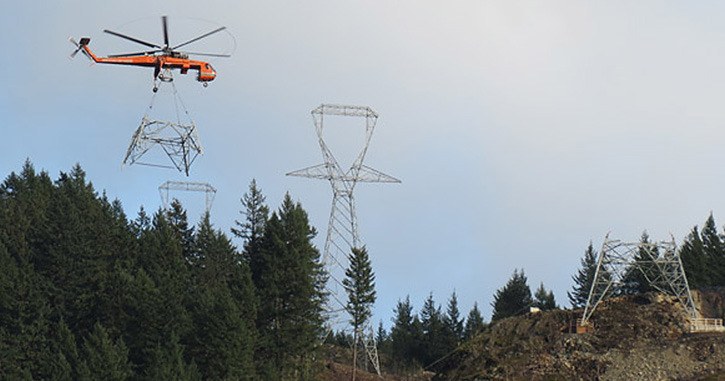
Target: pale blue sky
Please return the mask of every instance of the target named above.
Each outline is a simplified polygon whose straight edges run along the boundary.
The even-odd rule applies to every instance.
[[[177,76],[176,83],[198,127],[206,153],[193,167],[189,180],[211,182],[219,191],[212,212],[215,225],[227,231],[240,209],[239,199],[255,177],[274,208],[287,190],[303,204],[320,233],[316,244],[322,247],[332,193],[327,183],[283,176],[287,172],[322,161],[309,112],[321,103],[369,105],[381,116],[365,163],[403,180],[399,185],[362,184],[356,191],[360,229],[379,279],[376,318],[388,324],[396,301],[409,293],[417,310],[430,291],[443,304],[455,288],[465,314],[476,300],[489,318],[492,294],[505,283],[515,268],[524,268],[533,289],[542,280],[564,305],[573,274],[590,239],[598,246],[607,232],[622,240],[636,240],[645,228],[654,239],[667,239],[671,232],[679,242],[693,225],[701,224],[711,210],[720,224],[723,206],[723,163],[725,64],[725,5],[719,2],[627,1],[288,1],[106,1],[42,1],[5,2],[0,18],[0,45],[6,65],[0,73],[0,174],[18,170],[27,156],[54,176],[80,162],[97,188],[122,201],[130,216],[142,205],[154,211],[160,204],[156,186],[167,180],[184,180],[179,173],[146,167],[120,167],[123,156],[151,96],[151,69],[90,65],[80,56],[70,61],[68,37],[91,36],[91,47],[103,56],[137,48],[102,32],[105,27],[160,42],[159,17],[168,13],[172,39],[192,38],[208,19],[228,27],[238,46],[232,59],[210,59],[219,76],[206,90],[191,77]],[[191,210],[202,198],[184,197]]]

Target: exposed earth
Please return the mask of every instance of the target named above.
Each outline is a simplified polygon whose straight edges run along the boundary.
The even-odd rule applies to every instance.
[[[390,381],[463,380],[519,380],[523,381],[574,380],[627,381],[648,380],[725,380],[725,333],[689,333],[685,311],[675,299],[658,294],[653,293],[643,295],[612,298],[600,304],[591,319],[595,329],[591,333],[580,334],[574,333],[576,319],[581,317],[582,310],[557,310],[523,315],[502,320],[489,326],[471,340],[463,344],[450,360],[457,366],[445,375],[426,372],[406,376],[386,374],[381,378],[374,374],[358,371],[356,379],[361,381],[386,380]],[[694,292],[694,300],[705,317],[722,318],[725,313],[725,290],[713,290],[705,292]],[[352,368],[343,361],[329,361],[322,380],[351,380]]]

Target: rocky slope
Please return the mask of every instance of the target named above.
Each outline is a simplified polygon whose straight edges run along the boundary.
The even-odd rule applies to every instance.
[[[710,380],[725,379],[725,334],[688,334],[683,308],[674,300],[660,295],[649,294],[644,296],[613,298],[600,305],[592,318],[596,329],[591,333],[583,334],[569,333],[576,319],[581,316],[581,311],[560,310],[526,315],[503,320],[493,325],[461,347],[454,360],[458,365],[453,371],[437,377],[453,380]],[[704,304],[703,309],[716,314],[723,312],[722,294],[711,292],[696,299]]]

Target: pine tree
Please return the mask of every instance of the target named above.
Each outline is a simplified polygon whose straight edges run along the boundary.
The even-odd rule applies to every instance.
[[[584,256],[581,260],[581,267],[576,275],[572,277],[574,284],[572,291],[567,293],[568,298],[573,308],[581,308],[585,306],[594,281],[597,265],[597,254],[594,249],[592,244],[590,241]]]
[[[376,299],[375,285],[374,281],[375,277],[369,257],[366,248],[352,248],[352,253],[348,256],[349,262],[349,266],[345,273],[345,277],[342,282],[348,296],[346,308],[351,317],[350,323],[353,329],[353,372],[352,379],[355,380],[357,367],[358,354],[358,350],[363,349],[362,353],[364,356],[364,339],[362,330],[372,314],[372,307]]]
[[[527,283],[527,279],[522,268],[522,271],[515,270],[508,282],[503,288],[497,290],[494,296],[494,300],[492,304],[493,309],[492,322],[504,318],[521,314],[526,313],[532,304],[531,291]]]
[[[465,326],[464,331],[464,338],[467,340],[471,339],[475,334],[485,327],[485,323],[481,313],[476,303],[475,302],[467,317]]]
[[[546,311],[556,309],[557,307],[554,295],[551,290],[547,291],[544,286],[542,281],[534,294],[534,299],[533,306],[538,308],[543,311]]]

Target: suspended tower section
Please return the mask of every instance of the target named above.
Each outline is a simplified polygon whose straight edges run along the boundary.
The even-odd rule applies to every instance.
[[[189,176],[190,167],[196,158],[203,153],[196,127],[173,82],[170,70],[159,76],[161,80],[158,93],[155,91],[146,112],[142,118],[140,125],[134,133],[123,162],[124,165],[131,165],[135,164],[175,169]],[[164,155],[168,157],[171,163],[162,163]]]
[[[358,183],[400,183],[400,180],[369,167],[363,164],[378,117],[378,114],[369,107],[322,104],[311,112],[324,162],[320,164],[288,173],[288,175],[329,181],[332,188],[333,197],[323,255],[323,262],[330,277],[327,288],[330,293],[330,299],[327,306],[328,320],[330,324],[340,323],[339,318],[346,313],[346,297],[342,283],[345,271],[349,265],[348,257],[353,249],[363,247],[359,233],[353,192]],[[360,118],[364,120],[365,133],[362,147],[357,156],[349,167],[341,165],[325,142],[324,135],[324,128],[329,116]],[[380,374],[379,363],[372,325],[368,322],[361,332],[362,342],[352,344],[364,346],[369,359],[376,371]]]
[[[209,213],[217,191],[214,187],[207,183],[195,182],[167,181],[158,187],[158,188],[162,201],[164,209],[167,209],[171,201],[170,195],[170,191],[204,192],[205,196],[205,212]]]

